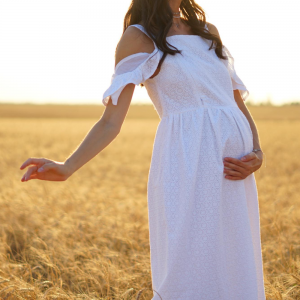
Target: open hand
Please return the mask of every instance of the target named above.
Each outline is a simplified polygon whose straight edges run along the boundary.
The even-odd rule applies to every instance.
[[[225,157],[223,162],[224,166],[224,173],[226,174],[225,178],[227,179],[234,180],[240,180],[244,179],[252,173],[259,169],[261,167],[263,160],[263,156],[262,152],[258,152],[257,154],[253,152],[251,152],[245,156],[240,159],[238,159],[230,157]]]
[[[65,181],[70,175],[70,173],[63,162],[57,162],[49,159],[43,158],[29,158],[21,165],[20,169],[22,170],[28,166],[30,166],[27,171],[23,176],[21,180],[23,182],[33,179],[45,180],[52,181]]]

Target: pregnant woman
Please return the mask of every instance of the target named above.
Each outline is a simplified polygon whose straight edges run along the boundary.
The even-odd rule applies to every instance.
[[[32,179],[64,181],[113,141],[119,133],[131,102],[135,85],[144,84],[160,118],[155,139],[148,181],[148,202],[150,242],[153,300],[265,300],[261,246],[258,197],[254,172],[262,166],[263,158],[256,126],[244,102],[249,92],[234,69],[234,61],[227,48],[223,45],[216,27],[206,22],[205,12],[192,0],[133,0],[125,17],[124,32],[116,49],[116,64],[111,84],[104,94],[103,103],[106,107],[103,116],[92,128],[78,148],[63,163],[44,158],[30,158],[24,162],[20,169],[30,166],[21,181],[27,181]]]

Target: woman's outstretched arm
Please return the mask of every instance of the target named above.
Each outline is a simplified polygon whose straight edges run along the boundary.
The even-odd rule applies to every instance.
[[[29,167],[21,180],[22,182],[35,179],[54,181],[65,181],[76,171],[94,157],[112,142],[116,138],[120,131],[130,105],[135,86],[133,83],[126,85],[119,97],[117,105],[113,105],[111,99],[107,103],[106,108],[100,120],[95,123],[84,139],[74,152],[63,162],[59,162],[45,158],[29,158],[21,165],[20,169],[22,170]],[[152,42],[147,41],[148,38],[137,29],[131,27],[126,30],[121,39],[117,47],[115,64],[117,65],[119,61],[128,56],[140,52],[146,52],[151,53],[154,47]]]
[[[32,179],[36,179],[54,181],[65,181],[76,171],[94,157],[112,142],[116,138],[120,131],[123,122],[127,113],[132,97],[135,86],[134,84],[128,84],[122,92],[119,98],[118,105],[113,105],[111,101],[107,104],[105,111],[100,120],[95,123],[79,146],[77,148],[64,162],[59,162],[44,158],[30,158],[25,161],[20,168],[21,170],[29,166],[30,166],[20,181],[27,181]]]

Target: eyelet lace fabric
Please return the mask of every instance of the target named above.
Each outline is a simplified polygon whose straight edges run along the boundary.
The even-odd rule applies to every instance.
[[[244,101],[248,98],[249,94],[249,92],[248,90],[242,81],[237,74],[235,70],[234,63],[234,59],[225,45],[223,45],[223,54],[229,59],[225,60],[222,60],[228,70],[231,77],[232,82],[233,90],[239,90]]]
[[[224,54],[230,58],[226,61],[219,59],[213,50],[208,50],[211,43],[198,36],[169,36],[167,41],[181,50],[183,54],[168,55],[163,63],[157,76],[150,78],[155,72],[162,54],[156,46],[152,53],[142,53],[131,55],[119,63],[115,70],[111,84],[103,96],[103,104],[107,105],[109,98],[116,106],[121,92],[128,83],[144,84],[158,114],[160,119],[155,138],[149,173],[147,194],[148,201],[152,286],[164,300],[265,300],[261,246],[259,207],[257,188],[254,174],[249,175],[246,179],[234,181],[226,179],[223,172],[223,157],[240,158],[253,150],[253,135],[248,121],[235,102],[233,90],[238,88],[245,101],[249,93],[246,87],[234,69],[234,60],[224,45]],[[160,300],[159,296],[154,292],[152,300]],[[136,27],[147,34],[141,25],[131,25]]]

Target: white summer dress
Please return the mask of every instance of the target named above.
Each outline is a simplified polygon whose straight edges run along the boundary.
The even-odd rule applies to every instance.
[[[167,37],[167,42],[182,50],[182,54],[167,55],[157,76],[150,78],[155,72],[162,54],[154,42],[155,50],[151,53],[139,53],[128,56],[119,62],[115,69],[110,86],[103,95],[103,104],[106,106],[111,96],[112,103],[117,106],[119,95],[127,84],[144,84],[158,114],[160,119],[155,138],[148,181],[148,209],[152,283],[153,293],[153,300],[242,300],[265,300],[260,232],[260,223],[258,197],[255,178],[253,173],[245,179],[234,181],[225,178],[223,162],[224,157],[240,158],[253,150],[253,135],[248,121],[235,102],[233,90],[238,89],[245,100],[249,92],[234,70],[234,60],[224,45],[224,54],[230,59],[224,60],[219,58],[213,49],[209,51],[210,41],[196,35],[174,35]],[[141,25],[130,25],[136,27],[149,36]]]

